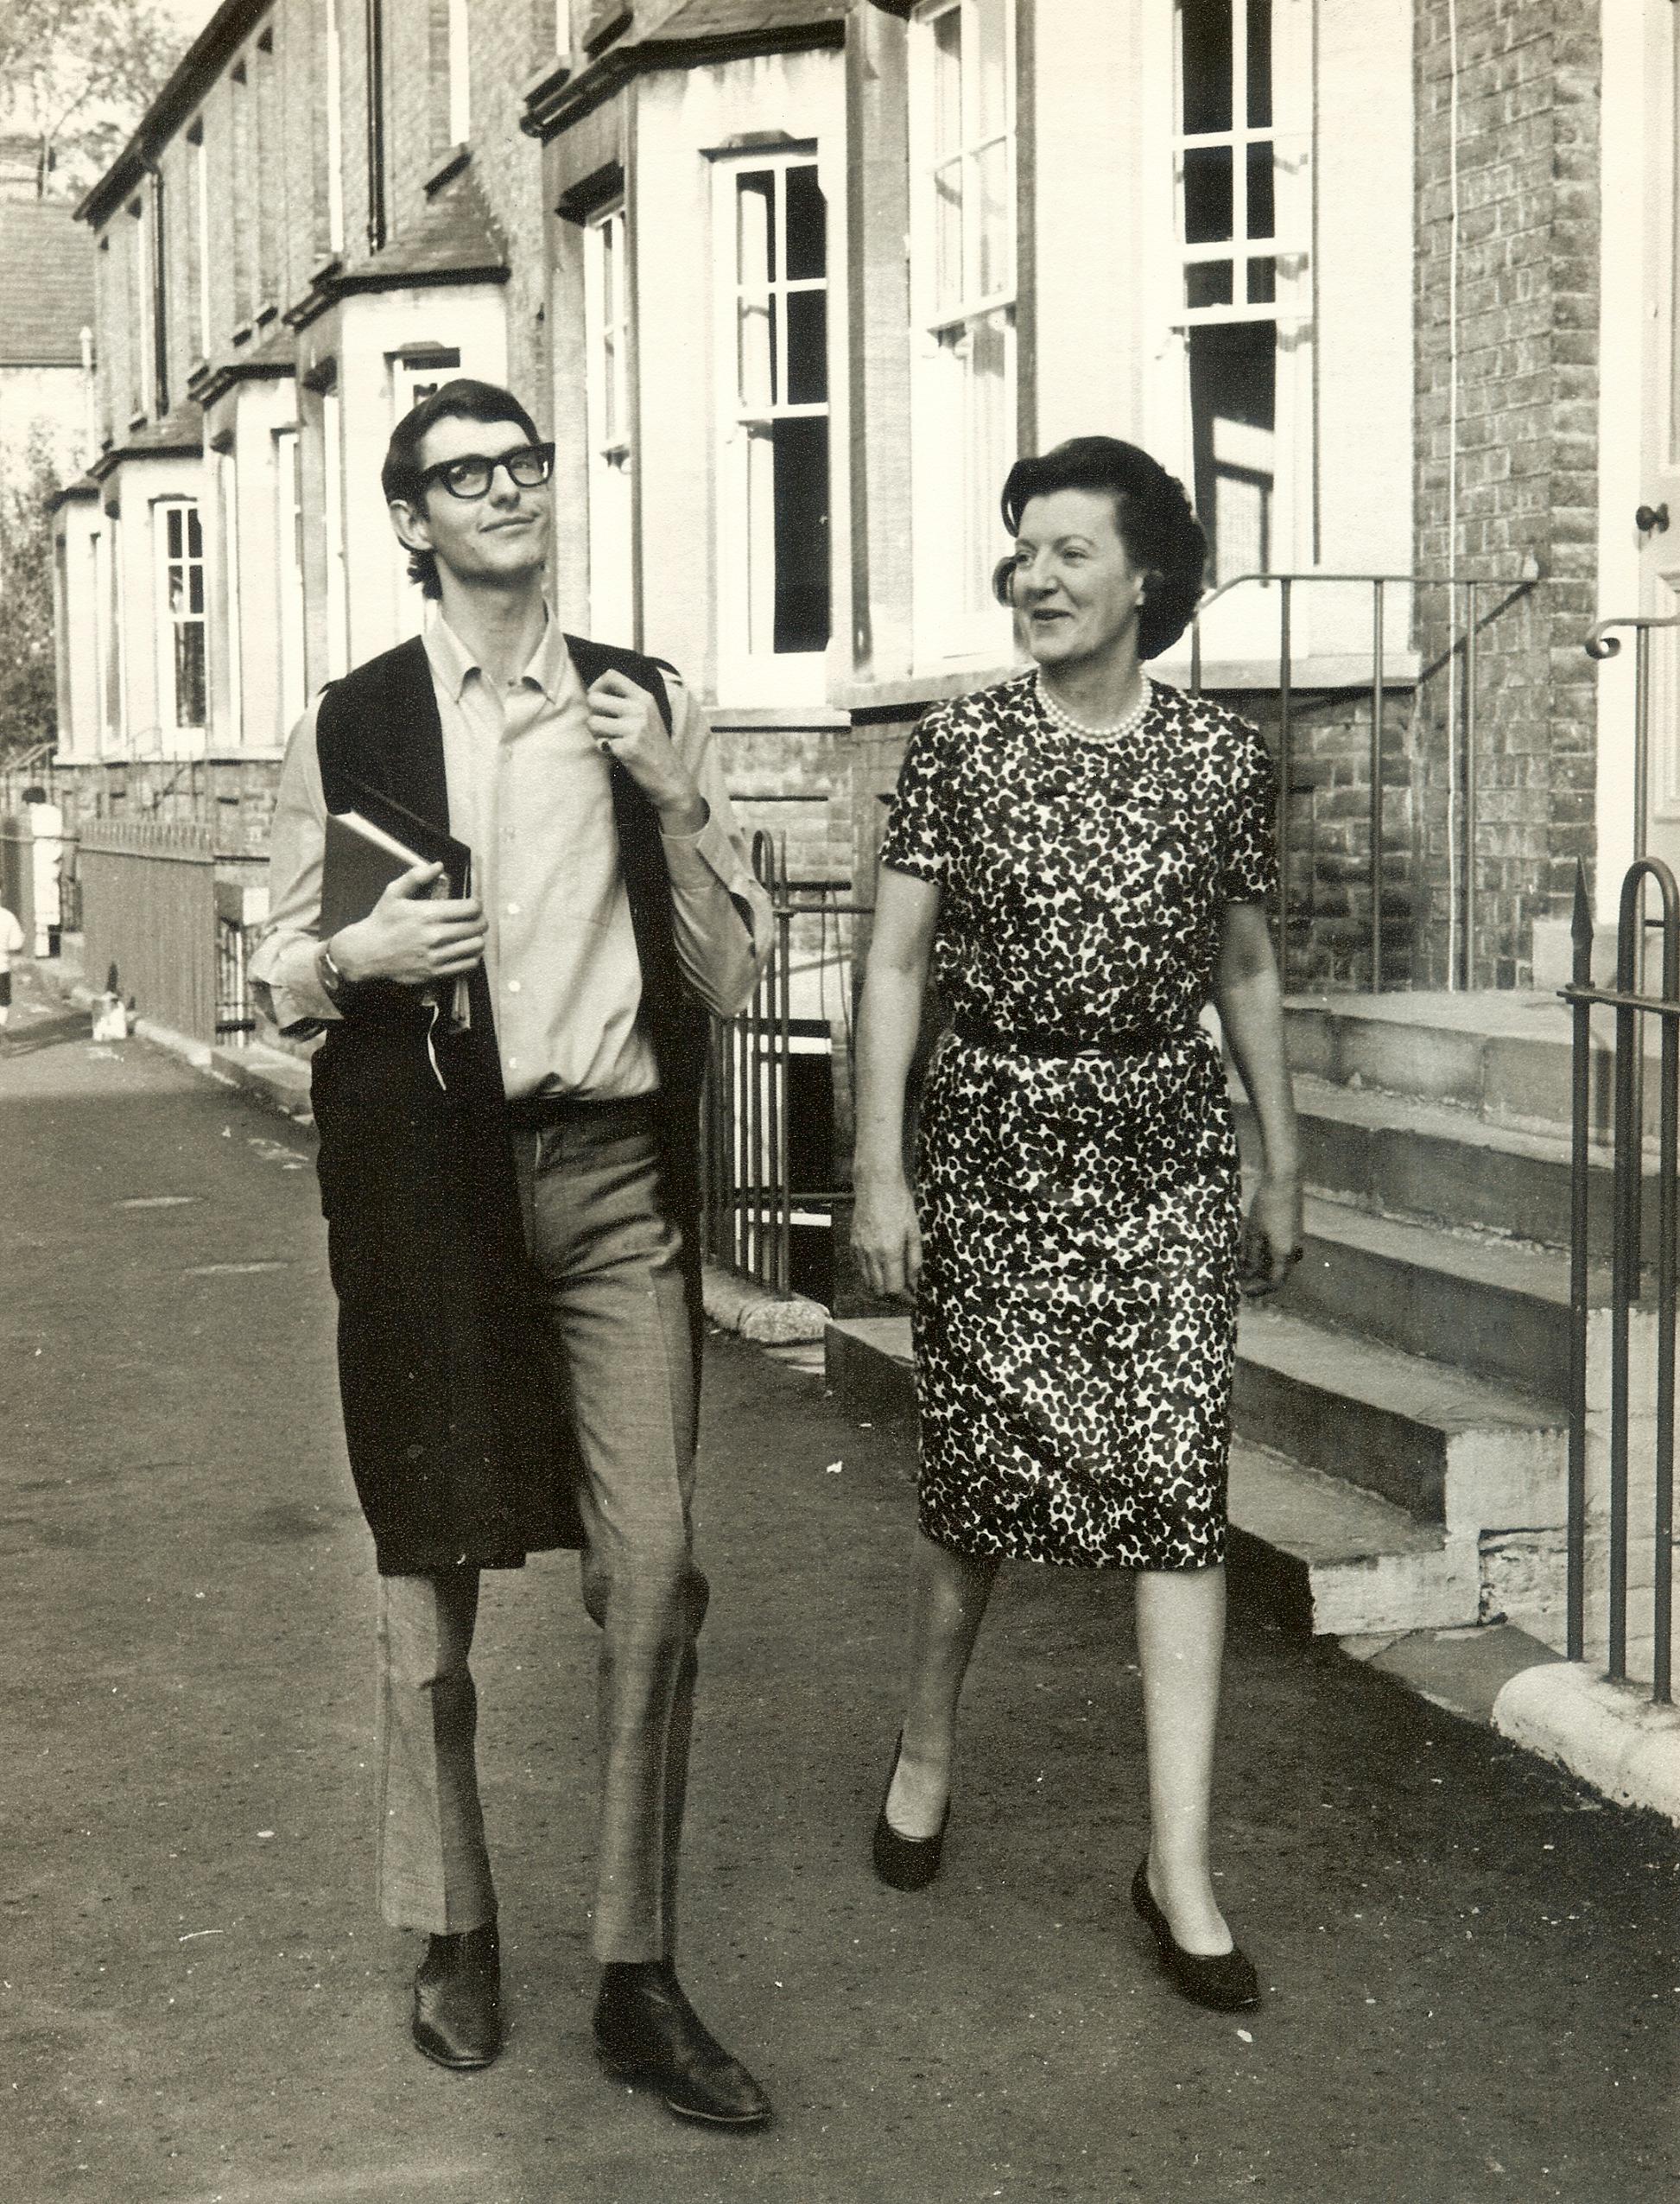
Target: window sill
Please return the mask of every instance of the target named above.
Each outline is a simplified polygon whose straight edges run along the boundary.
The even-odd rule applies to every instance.
[[[829,701],[836,708],[847,712],[893,713],[964,696],[1023,670],[1022,664],[1000,665],[979,664],[971,668],[943,670],[881,681],[836,682],[830,688]]]
[[[423,181],[422,189],[428,200],[466,168],[472,158],[472,148],[466,142],[460,142],[451,147]]]

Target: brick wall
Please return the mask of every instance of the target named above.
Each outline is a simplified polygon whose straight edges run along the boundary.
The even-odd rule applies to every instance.
[[[1420,569],[1493,581],[1537,559],[1546,579],[1493,620],[1480,638],[1478,691],[1477,985],[1527,985],[1531,976],[1530,929],[1535,917],[1566,913],[1578,856],[1592,861],[1595,726],[1592,670],[1580,647],[1594,608],[1599,59],[1596,0],[1457,0],[1456,134],[1448,0],[1418,0],[1416,16],[1418,213],[1415,256],[1417,553]],[[1449,689],[1459,674],[1442,590],[1424,596],[1418,632],[1424,661],[1415,795],[1426,828],[1422,880],[1430,906],[1417,942],[1417,984],[1444,985],[1449,976]],[[1457,185],[1456,317],[1451,317],[1454,144]]]

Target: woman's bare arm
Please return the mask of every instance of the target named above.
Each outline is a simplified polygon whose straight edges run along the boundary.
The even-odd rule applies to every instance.
[[[1264,1164],[1245,1226],[1242,1263],[1246,1290],[1262,1295],[1284,1285],[1301,1246],[1303,1214],[1297,1128],[1285,1050],[1281,988],[1264,906],[1252,902],[1227,905],[1213,994],[1228,1046],[1258,1119],[1264,1152]]]
[[[903,1160],[904,1108],[908,1076],[916,1042],[941,891],[937,885],[884,867],[879,873],[874,926],[859,1018],[853,1242],[871,1293],[907,1298],[913,1294],[921,1266],[921,1235]]]

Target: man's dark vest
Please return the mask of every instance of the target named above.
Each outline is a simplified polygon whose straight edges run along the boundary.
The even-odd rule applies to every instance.
[[[313,1084],[331,1269],[339,1299],[339,1378],[351,1465],[384,1573],[420,1572],[459,1565],[517,1566],[530,1551],[581,1542],[573,1490],[574,1441],[526,1249],[488,981],[481,967],[469,981],[470,1026],[428,1042],[431,1016],[416,990],[377,982],[358,992],[316,1055]],[[699,1353],[698,1105],[708,1027],[680,973],[657,816],[617,761],[610,765],[618,850],[642,975],[641,1023],[658,1068],[662,1206],[683,1234],[694,1353]],[[349,784],[358,780],[447,829],[449,820],[441,727],[428,656],[416,638],[359,667],[323,693],[317,721],[317,747],[327,810],[353,809]],[[669,727],[669,704],[656,664],[638,655],[567,636],[567,647],[584,685],[615,669],[649,690]]]

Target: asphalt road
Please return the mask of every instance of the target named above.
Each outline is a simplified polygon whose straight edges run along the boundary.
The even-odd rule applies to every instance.
[[[0,1542],[14,1670],[3,1702],[0,1797],[0,2197],[7,2204],[1157,2204],[1259,2196],[1299,2204],[1653,2200],[1676,2175],[1678,1861],[1668,1825],[1596,1804],[1556,1772],[1239,1610],[1232,1641],[1220,1806],[1226,1903],[1270,1991],[1260,2012],[1222,2018],[1186,2006],[1159,1979],[1124,1896],[1144,1832],[1138,1695],[1125,1581],[1017,1572],[1003,1586],[969,1688],[964,1770],[941,1883],[917,1898],[877,1886],[865,1850],[893,1733],[909,1461],[901,1435],[838,1421],[814,1381],[729,1339],[710,1348],[701,1547],[713,1579],[686,1868],[685,1980],[701,2010],[772,2090],[778,2118],[758,2137],[694,2131],[596,2070],[586,2036],[593,1977],[582,1902],[593,1833],[591,1640],[566,1556],[488,1580],[479,1667],[486,1806],[500,1875],[512,2037],[488,2074],[444,2075],[409,2048],[404,2006],[418,1941],[382,1928],[371,1899],[371,1558],[345,1470],[331,1360],[331,1312],[307,1134],[136,1043],[95,1050],[81,1018],[28,1004],[0,1060]]]

